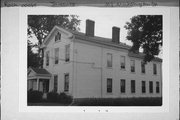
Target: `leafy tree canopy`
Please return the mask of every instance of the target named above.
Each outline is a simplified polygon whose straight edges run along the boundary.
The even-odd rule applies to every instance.
[[[139,16],[135,16],[130,19],[130,22],[127,22],[125,26],[124,26],[128,31],[127,40],[130,40],[133,44],[132,49],[131,47],[130,52],[135,52],[141,48],[142,48],[145,55],[144,58],[144,62],[150,62],[154,57],[158,55],[160,51],[160,47],[161,47],[163,42],[162,37],[162,15],[137,15]]]

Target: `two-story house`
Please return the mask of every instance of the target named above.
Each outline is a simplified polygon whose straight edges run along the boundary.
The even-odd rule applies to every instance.
[[[31,68],[29,69],[28,78],[28,89],[32,89],[41,91],[48,92],[53,90],[59,93],[64,92],[71,95],[75,98],[87,98],[94,97],[98,98],[115,97],[162,97],[162,60],[156,57],[153,61],[146,64],[143,63],[143,53],[130,53],[129,50],[132,47],[123,43],[119,40],[120,36],[120,28],[116,27],[112,27],[112,39],[110,39],[94,36],[94,28],[95,22],[87,19],[86,24],[86,32],[82,33],[75,31],[65,29],[59,26],[54,26],[54,27],[44,41],[42,47],[44,51],[44,60],[43,69]]]

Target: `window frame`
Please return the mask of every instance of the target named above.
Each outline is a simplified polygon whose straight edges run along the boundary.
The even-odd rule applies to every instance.
[[[120,68],[124,70],[126,69],[126,57],[122,55],[120,57]]]
[[[160,93],[160,82],[158,81],[156,81],[156,93]]]
[[[57,32],[55,36],[55,42],[60,41],[61,41],[61,33],[59,32]]]
[[[122,93],[126,93],[126,80],[124,79],[120,79],[120,92]]]
[[[112,68],[113,66],[113,54],[111,53],[107,53],[107,68]],[[110,59],[109,57],[110,55]]]
[[[135,60],[130,60],[130,70],[133,74],[135,71]]]
[[[131,80],[131,93],[136,93],[136,81],[135,80]],[[133,85],[133,83],[134,83],[134,84]]]
[[[59,48],[55,48],[54,51],[54,63],[55,65],[59,64]],[[57,55],[57,56],[56,57],[56,55]]]
[[[64,92],[69,92],[69,84],[70,78],[69,77],[70,77],[69,74],[70,73],[65,73],[64,76]],[[68,77],[68,80],[67,78]]]
[[[49,61],[50,51],[46,51],[46,66],[49,66],[50,61],[49,63]]]
[[[54,76],[54,85],[53,83],[54,87],[53,85],[53,91],[56,92],[57,92],[58,88],[58,75],[56,73]]]
[[[141,73],[145,74],[146,73],[146,69],[145,64],[142,60],[141,63]]]
[[[70,60],[70,44],[66,44],[68,45],[65,45],[65,62],[69,62]]]
[[[112,93],[113,89],[113,82],[112,78],[107,78],[107,88],[106,92],[108,93]],[[108,82],[109,80],[110,82],[111,83]]]
[[[153,93],[153,81],[149,81],[149,93]]]
[[[141,89],[142,93],[146,93],[146,81],[141,81],[142,91]]]
[[[157,64],[153,63],[153,74],[156,75],[157,75]]]

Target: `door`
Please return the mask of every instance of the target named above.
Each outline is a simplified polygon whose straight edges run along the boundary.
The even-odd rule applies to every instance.
[[[44,79],[43,82],[43,93],[45,93],[49,92],[49,80],[48,79]]]

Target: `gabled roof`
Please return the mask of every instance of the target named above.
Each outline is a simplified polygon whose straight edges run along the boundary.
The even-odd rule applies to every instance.
[[[40,75],[51,76],[51,72],[50,74],[46,69],[42,68],[37,68],[31,67],[28,69],[34,71],[36,75]]]

